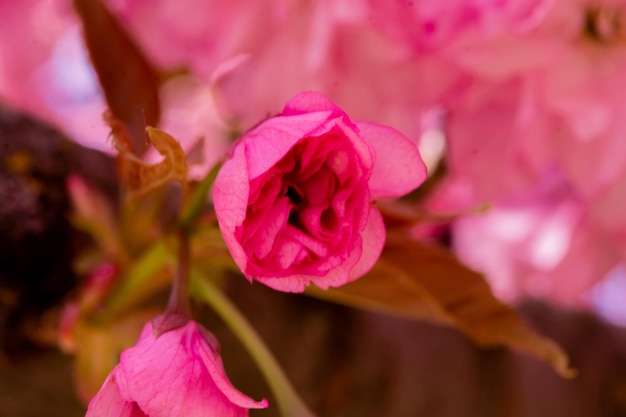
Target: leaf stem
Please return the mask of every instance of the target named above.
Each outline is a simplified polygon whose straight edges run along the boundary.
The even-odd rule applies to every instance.
[[[176,272],[172,283],[172,287],[166,311],[170,313],[177,313],[190,318],[189,286],[190,276],[190,244],[188,235],[182,229],[178,234],[178,262]]]
[[[193,285],[196,293],[214,309],[240,340],[257,364],[273,392],[278,404],[281,414],[286,417],[315,417],[295,391],[278,363],[253,327],[240,312],[221,291],[206,279],[194,275]]]

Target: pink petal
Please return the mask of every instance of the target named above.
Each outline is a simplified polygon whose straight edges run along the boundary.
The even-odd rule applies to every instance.
[[[372,199],[392,197],[399,197],[417,188],[426,178],[427,174],[425,165],[416,146],[406,137],[394,129],[376,124],[364,122],[356,122],[363,139],[375,150],[375,159],[372,174],[369,181],[369,186]]]
[[[331,174],[328,169],[320,169],[305,181],[300,184],[300,186],[306,198],[308,204],[316,206],[328,202],[329,198],[334,190],[336,183],[336,179]]]
[[[124,400],[121,396],[112,373],[108,376],[99,392],[90,402],[85,417],[148,417],[139,408],[136,403]]]
[[[277,242],[276,255],[276,259],[279,266],[285,270],[289,268],[298,260],[302,253],[306,251],[303,245],[296,241],[289,239],[285,238],[281,238],[279,242]]]
[[[237,390],[229,381],[224,371],[221,361],[202,338],[202,334],[198,328],[197,337],[195,343],[195,350],[199,355],[213,381],[224,396],[225,395],[229,402],[243,408],[265,408],[269,405],[266,399],[257,402]],[[247,412],[241,414],[247,416]],[[198,325],[194,323],[197,327]]]
[[[287,225],[285,229],[285,234],[304,247],[308,249],[316,255],[320,257],[324,257],[329,256],[328,252],[328,248],[324,245],[318,240],[306,233],[297,228],[290,225]]]
[[[371,207],[367,223],[354,248],[346,260],[335,268],[331,269],[327,275],[321,277],[301,274],[297,274],[287,277],[265,277],[256,279],[269,287],[286,292],[302,292],[305,288],[311,282],[323,289],[341,286],[360,277],[369,271],[377,261],[384,246],[385,238],[385,228],[382,216],[376,207]]]
[[[370,209],[368,220],[364,230],[361,233],[362,245],[356,245],[349,258],[342,264],[336,268],[332,269],[326,276],[320,278],[316,277],[312,278],[312,282],[321,288],[326,289],[329,287],[337,287],[357,279],[369,271],[379,258],[384,246],[386,233],[382,216],[376,207]]]
[[[248,169],[249,181],[263,174],[275,165],[300,141],[310,136],[318,136],[328,132],[334,126],[326,123],[331,113],[326,111],[292,116],[280,116],[269,119],[245,135],[242,139],[242,143],[245,147],[245,153]]]
[[[245,157],[245,148],[241,144],[234,149],[232,158],[225,162],[218,174],[213,187],[212,196],[221,232],[225,242],[234,260],[242,271],[246,269],[247,257],[235,235],[235,229],[242,224],[245,218],[247,209],[249,190],[247,163]]]
[[[329,111],[338,112],[345,114],[341,109],[331,102],[322,94],[318,92],[308,91],[310,92],[302,92],[289,101],[285,106],[285,108],[282,114],[286,115],[307,113],[321,111]]]
[[[285,227],[289,217],[291,205],[288,198],[281,196],[275,203],[263,216],[263,223],[253,236],[249,236],[244,232],[244,240],[243,244],[246,245],[246,251],[250,254],[254,254],[259,258],[266,258],[271,252],[277,237]]]
[[[190,321],[185,326],[164,333],[155,339],[151,322],[147,324],[137,345],[123,352],[114,377],[118,378],[121,397],[129,401],[133,401],[151,417],[168,417],[173,416],[202,417],[208,415],[240,417],[246,416],[248,412],[229,400],[231,396],[239,401],[252,404],[257,408],[265,406],[265,402],[243,401],[243,394],[234,394],[235,388],[225,386],[226,376],[221,366],[221,361],[204,337],[197,323]]]
[[[285,277],[259,277],[255,279],[273,289],[284,292],[299,293],[303,292],[310,282],[310,276],[302,275],[293,275]]]
[[[382,215],[376,207],[372,207],[370,210],[367,224],[361,234],[363,241],[362,253],[360,259],[350,273],[349,282],[354,280],[360,277],[366,273],[372,268],[379,258],[385,243],[386,231]]]

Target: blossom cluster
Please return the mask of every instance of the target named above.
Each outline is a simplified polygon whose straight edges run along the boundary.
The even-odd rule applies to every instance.
[[[623,102],[626,60],[626,2],[619,0],[398,1],[354,0],[307,2],[264,1],[244,2],[188,1],[177,7],[177,17],[173,18],[167,2],[111,0],[111,4],[155,60],[167,67],[183,65],[216,85],[225,110],[249,128],[266,114],[278,112],[289,98],[305,89],[320,90],[354,118],[393,126],[417,143],[434,127],[427,120],[434,109],[442,116],[434,126],[445,134],[446,179],[430,203],[431,210],[460,214],[486,202],[492,208],[486,214],[461,217],[453,226],[453,242],[458,254],[469,265],[485,273],[499,296],[510,299],[526,295],[545,297],[567,304],[590,305],[598,284],[623,263],[626,250],[624,207],[626,187],[626,154],[623,148],[626,125]],[[167,28],[167,40],[154,36],[157,31],[145,24],[147,20]],[[427,151],[428,142],[424,139],[421,148]]]
[[[523,295],[541,296],[572,304],[588,304],[595,285],[622,264],[625,248],[623,211],[626,174],[623,147],[626,118],[623,114],[626,3],[620,0],[397,1],[351,0],[306,2],[277,0],[220,2],[213,0],[187,0],[174,3],[163,0],[109,0],[105,1],[153,62],[164,70],[187,68],[190,75],[183,81],[174,79],[163,87],[165,129],[189,143],[198,135],[213,137],[204,151],[207,164],[213,164],[227,148],[224,119],[237,120],[245,131],[269,114],[279,113],[285,102],[302,90],[319,90],[353,117],[393,126],[417,143],[432,130],[429,116],[434,108],[442,116],[434,128],[445,133],[447,174],[444,186],[430,203],[433,210],[458,213],[487,202],[493,209],[481,216],[466,216],[453,225],[454,244],[460,256],[472,266],[486,273],[499,295],[510,299]],[[105,105],[81,42],[77,19],[66,0],[0,2],[1,14],[13,17],[1,29],[0,51],[13,59],[0,62],[0,95],[8,101],[57,123],[84,142],[95,146],[105,132],[99,119]],[[218,101],[201,86],[211,83],[219,95]]]

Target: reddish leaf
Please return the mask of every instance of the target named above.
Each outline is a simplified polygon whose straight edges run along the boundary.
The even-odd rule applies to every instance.
[[[325,291],[311,287],[307,292],[317,297],[348,305],[396,315],[415,320],[424,320],[457,328],[477,344],[485,347],[503,345],[528,353],[548,362],[562,376],[571,377],[574,373],[568,366],[567,356],[558,345],[537,333],[523,322],[514,310],[496,299],[482,276],[464,266],[448,251],[441,247],[417,241],[408,237],[390,234],[384,252],[372,271],[361,278],[342,287]]]
[[[131,135],[133,152],[140,155],[146,150],[145,125],[157,125],[160,115],[160,106],[158,90],[158,78],[154,69],[112,13],[98,0],[74,0],[74,6],[82,22],[84,37],[94,67],[105,95],[108,106],[116,118],[123,121]]]

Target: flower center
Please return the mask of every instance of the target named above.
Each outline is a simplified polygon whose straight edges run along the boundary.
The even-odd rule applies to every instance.
[[[306,138],[296,145],[268,171],[251,181],[245,223],[235,231],[247,253],[256,260],[250,264],[248,272],[260,276],[284,276],[296,271],[303,274],[320,276],[339,265],[349,256],[365,223],[370,205],[365,168],[350,141],[340,132],[332,131],[324,135]]]
[[[285,195],[293,206],[290,211],[288,218],[288,223],[298,228],[302,227],[299,217],[298,210],[304,201],[303,197],[297,189],[293,186],[288,186]]]
[[[303,198],[302,197],[295,187],[291,186],[287,186],[287,191],[285,195],[289,198],[290,202],[295,206],[297,206],[303,202]]]

